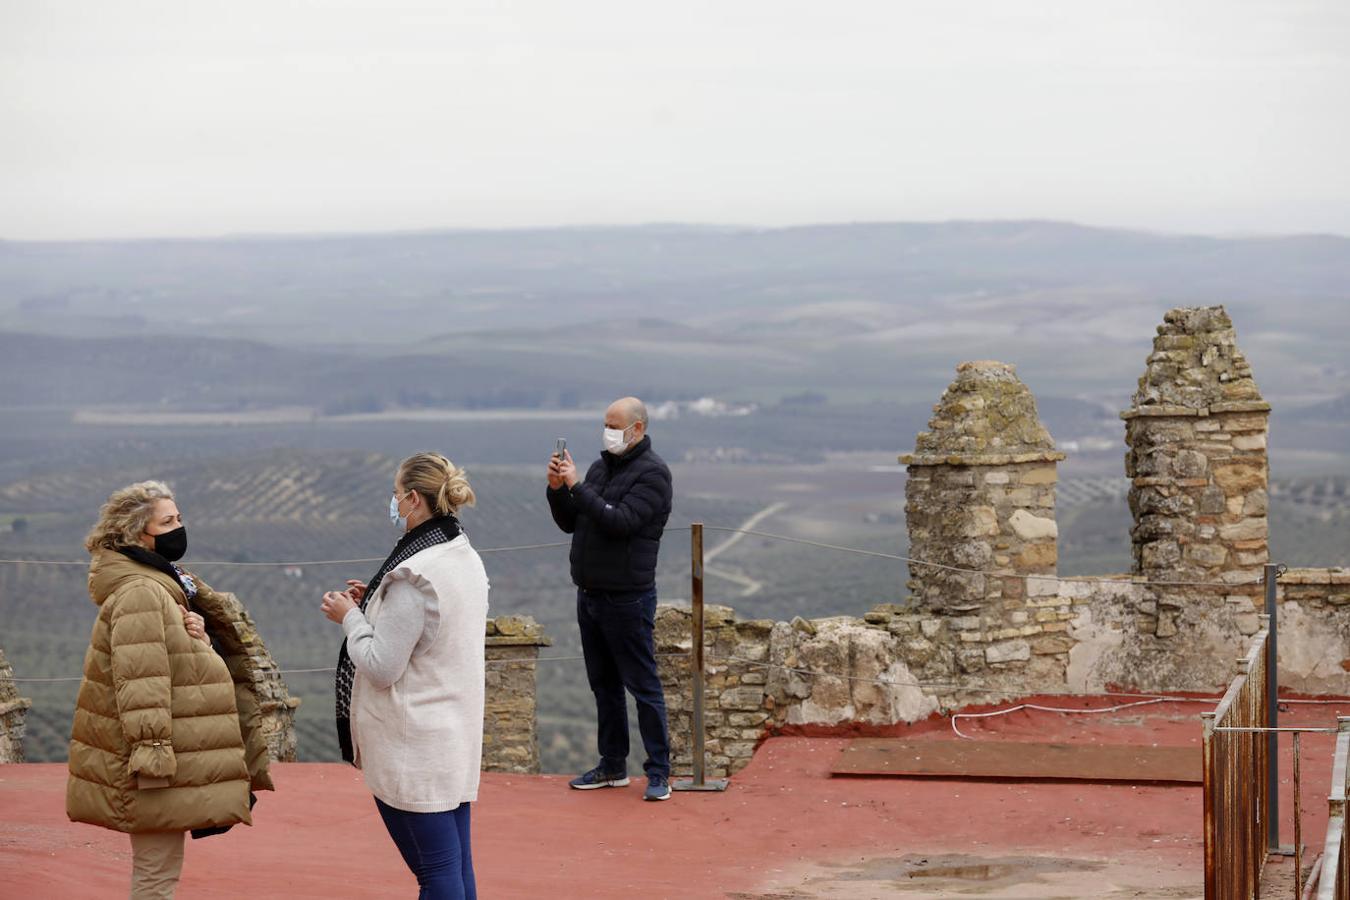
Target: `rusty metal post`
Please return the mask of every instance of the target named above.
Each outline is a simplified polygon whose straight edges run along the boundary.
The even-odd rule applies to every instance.
[[[1266,721],[1260,724],[1273,728],[1278,726],[1278,688],[1276,580],[1280,566],[1268,563],[1263,570],[1263,577],[1268,634],[1266,653]],[[1278,742],[1276,733],[1272,732],[1266,736],[1267,752],[1267,849],[1272,853],[1280,853],[1278,788],[1279,782]]]
[[[706,741],[704,713],[705,696],[704,609],[703,522],[691,523],[691,636],[690,669],[692,680],[692,780],[672,782],[672,790],[689,791],[724,791],[727,785],[727,779],[705,780]]]
[[[1294,862],[1295,890],[1294,897],[1301,900],[1302,894],[1302,856],[1301,811],[1300,732],[1294,731],[1292,738],[1293,763],[1294,841]]]

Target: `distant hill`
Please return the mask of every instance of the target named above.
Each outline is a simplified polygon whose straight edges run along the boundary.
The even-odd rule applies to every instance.
[[[152,331],[203,333],[290,343],[398,343],[415,335],[575,323],[641,315],[738,331],[802,306],[817,314],[836,305],[857,331],[896,326],[940,311],[989,313],[1007,300],[1022,299],[1016,318],[1023,328],[1055,324],[1066,313],[1105,313],[1093,299],[1112,298],[1112,309],[1187,302],[1228,302],[1251,330],[1304,319],[1299,310],[1265,304],[1311,301],[1310,316],[1330,311],[1319,305],[1344,298],[1350,278],[1350,239],[1326,236],[1223,238],[1164,235],[1036,221],[827,225],[773,229],[666,226],[118,242],[0,243],[0,328],[103,335]],[[1157,315],[1148,307],[1143,320],[1150,325]]]
[[[1154,234],[1039,221],[827,225],[776,229],[663,226],[122,242],[0,243],[0,332],[109,341],[82,359],[62,344],[39,344],[24,336],[0,339],[10,404],[67,403],[81,384],[91,393],[83,402],[118,402],[130,392],[153,404],[265,404],[290,391],[324,398],[318,405],[357,410],[390,403],[389,382],[418,383],[425,395],[406,398],[415,404],[567,405],[640,389],[667,398],[707,394],[768,402],[811,389],[837,400],[933,401],[963,358],[1010,360],[1038,394],[1079,396],[1123,407],[1164,310],[1175,305],[1225,303],[1263,389],[1275,400],[1350,393],[1350,239],[1322,236],[1223,238]],[[113,368],[145,346],[118,342],[148,335],[186,336],[187,344],[165,352],[182,357],[191,389],[142,390]],[[207,344],[202,337],[258,343]]]

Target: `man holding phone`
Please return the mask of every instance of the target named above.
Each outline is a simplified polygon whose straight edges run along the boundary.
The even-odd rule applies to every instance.
[[[599,765],[569,782],[578,790],[626,786],[629,739],[625,688],[636,700],[639,729],[647,756],[644,767],[648,782],[643,800],[669,799],[670,756],[665,704],[654,653],[654,620],[657,601],[655,575],[661,537],[671,509],[672,487],[670,469],[651,447],[646,406],[635,397],[626,397],[612,403],[605,413],[602,454],[581,479],[563,441],[549,462],[547,496],[552,517],[560,529],[573,535],[570,556],[571,576],[577,588],[577,616],[589,684],[596,699]]]

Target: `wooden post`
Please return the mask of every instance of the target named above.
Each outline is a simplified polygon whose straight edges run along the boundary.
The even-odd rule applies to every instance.
[[[691,636],[690,669],[692,681],[692,781],[681,781],[672,783],[673,790],[690,791],[724,791],[727,786],[727,779],[705,780],[706,740],[704,714],[704,597],[703,522],[691,523]]]

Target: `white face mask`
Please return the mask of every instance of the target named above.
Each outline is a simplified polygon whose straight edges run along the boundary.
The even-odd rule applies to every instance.
[[[402,498],[396,494],[391,497],[389,508],[389,517],[392,524],[401,531],[406,531],[408,523],[406,518],[400,514],[399,508]],[[407,493],[403,495],[406,497]]]
[[[621,454],[627,447],[627,443],[625,439],[626,429],[620,430],[616,429],[604,428],[602,440],[603,448],[610,453],[617,455]]]

